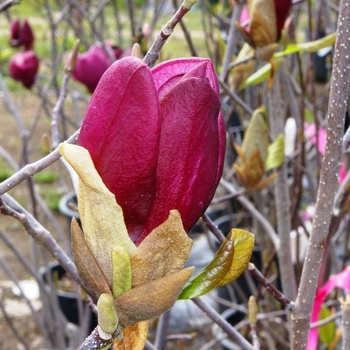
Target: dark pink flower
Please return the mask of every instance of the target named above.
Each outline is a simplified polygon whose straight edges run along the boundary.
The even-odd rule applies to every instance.
[[[283,27],[284,29],[285,22],[287,18],[292,5],[292,0],[274,0],[275,6],[276,21],[277,35],[277,42],[280,38],[281,34]]]
[[[16,80],[22,83],[26,88],[30,88],[34,85],[35,79],[39,66],[39,61],[35,54],[31,49],[27,51],[21,52],[15,54],[10,61],[9,69],[11,77]]]
[[[34,40],[34,35],[31,27],[27,20],[25,20],[22,26],[20,20],[15,20],[11,22],[10,33],[10,45],[14,47],[19,47],[23,45],[24,46],[24,50],[31,50],[33,46]]]
[[[88,149],[97,170],[109,190],[115,194],[117,202],[122,206],[128,232],[135,244],[139,244],[150,232],[167,218],[170,210],[176,209],[180,212],[185,230],[189,231],[209,205],[221,176],[225,149],[225,131],[224,122],[220,112],[219,86],[212,64],[209,59],[193,58],[170,60],[151,69],[136,57],[126,57],[114,63],[102,77],[91,99],[80,133],[79,144]]]
[[[100,45],[92,45],[87,52],[78,55],[75,67],[72,74],[72,77],[83,84],[87,87],[90,93],[93,93],[101,77],[105,71],[109,68],[112,63],[104,48]],[[111,57],[113,57],[114,53],[109,46],[105,48],[111,50]]]

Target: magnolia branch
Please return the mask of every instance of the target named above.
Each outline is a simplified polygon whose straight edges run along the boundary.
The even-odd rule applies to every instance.
[[[177,11],[171,19],[162,28],[160,33],[157,38],[152,45],[144,58],[144,62],[149,66],[152,67],[159,57],[160,52],[165,43],[172,33],[175,27],[180,21],[186,13],[190,11],[191,7],[195,4],[196,0],[185,0]]]
[[[38,242],[45,247],[70,275],[75,282],[81,285],[81,279],[73,262],[58,244],[56,240],[52,236],[33,216],[22,207],[8,194],[3,194],[0,198],[0,213],[14,218],[22,224],[27,232],[29,234]]]
[[[342,139],[344,122],[347,105],[350,61],[348,28],[350,23],[350,7],[348,1],[341,1],[338,23],[337,37],[335,47],[328,112],[328,119],[326,147],[321,170],[319,189],[316,204],[313,226],[306,255],[296,302],[296,308],[292,314],[292,349],[305,349],[306,347],[310,325],[310,317],[312,309],[324,252],[328,236],[335,194],[338,186],[337,176],[342,157],[343,145]]]
[[[0,183],[0,196],[13,188],[26,179],[34,175],[40,171],[46,168],[58,160],[61,156],[57,148],[49,154],[43,158],[37,161],[27,165],[13,175],[7,179]],[[65,142],[73,144],[76,144],[80,132],[80,128]]]

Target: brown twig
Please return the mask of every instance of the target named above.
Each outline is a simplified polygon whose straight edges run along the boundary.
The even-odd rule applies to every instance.
[[[253,263],[249,263],[248,266],[248,270],[257,281],[259,281],[274,298],[276,300],[282,304],[282,305],[288,309],[293,310],[294,308],[294,303],[286,298],[283,294],[272,285],[265,277],[255,266]]]
[[[171,19],[162,27],[161,31],[144,58],[144,62],[150,67],[152,67],[159,57],[160,52],[165,43],[172,33],[175,27],[187,12],[189,12],[191,8],[197,0],[185,0],[180,7]]]

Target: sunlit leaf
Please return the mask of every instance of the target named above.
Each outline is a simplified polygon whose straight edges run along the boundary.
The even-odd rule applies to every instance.
[[[132,281],[133,287],[137,286],[141,284],[155,280],[182,269],[189,256],[192,245],[192,241],[184,230],[179,212],[175,210],[171,210],[167,220],[155,229],[144,239],[131,256],[132,271],[133,271]]]
[[[196,298],[209,292],[215,288],[215,287],[222,286],[237,279],[246,268],[251,256],[254,244],[254,235],[246,231],[238,229],[233,229],[229,234],[215,255],[212,261],[205,267],[203,271],[190,282],[182,291],[178,299],[185,299]]]
[[[79,212],[84,232],[84,237],[91,251],[98,262],[110,286],[112,286],[112,267],[111,254],[113,247],[121,245],[130,253],[136,248],[129,236],[125,226],[122,209],[116,202],[114,194],[109,191],[98,174],[91,159],[89,152],[83,147],[65,143],[59,145],[60,153],[79,175],[79,191],[78,196]],[[110,250],[105,250],[110,246]]]
[[[172,307],[184,285],[185,285],[194,272],[194,267],[190,267],[156,280],[143,284],[128,291],[115,300],[115,304],[120,323],[123,327],[135,324],[139,322],[151,319],[157,317],[171,307]]]
[[[148,329],[148,321],[143,321],[145,322],[140,322],[135,325],[126,327],[123,329],[123,333],[124,337],[121,341],[114,339],[113,350],[131,350],[129,349],[138,350],[143,350],[147,339]]]
[[[198,297],[207,293],[214,289],[228,273],[232,263],[234,252],[233,233],[231,232],[226,239],[222,244],[212,260],[202,271],[202,272],[193,279],[182,291],[178,299],[188,299]]]
[[[228,272],[218,285],[218,286],[222,286],[232,282],[238,278],[244,271],[247,267],[251,257],[253,250],[254,246],[255,238],[254,234],[244,230],[238,229],[233,229],[230,234],[234,234],[234,254],[231,266]]]
[[[283,164],[284,160],[284,135],[280,134],[268,148],[267,157],[265,164],[265,170],[267,171],[278,167]]]
[[[336,330],[336,326],[335,321],[333,321],[325,324],[319,327],[319,336],[322,342],[328,345],[330,345],[334,339],[335,334]],[[331,316],[331,312],[328,308],[323,306],[321,309],[320,313],[319,320],[322,320],[327,318]]]

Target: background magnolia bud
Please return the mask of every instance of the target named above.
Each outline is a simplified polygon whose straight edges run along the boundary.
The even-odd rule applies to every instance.
[[[32,29],[28,21],[26,19],[22,25],[20,21],[18,19],[11,22],[10,31],[10,38],[9,42],[11,46],[15,47],[19,47],[23,45],[25,51],[30,50],[32,49],[34,42],[34,34]]]
[[[73,78],[86,86],[90,93],[93,93],[100,79],[105,71],[109,68],[112,63],[110,57],[114,57],[116,55],[111,48],[112,47],[106,46],[106,50],[110,50],[110,55],[108,55],[104,48],[100,45],[93,45],[87,52],[78,55],[74,69],[72,75]]]
[[[33,50],[21,52],[15,54],[10,61],[9,69],[11,77],[16,80],[22,83],[25,87],[30,89],[34,84],[36,75],[39,67],[39,60]]]

